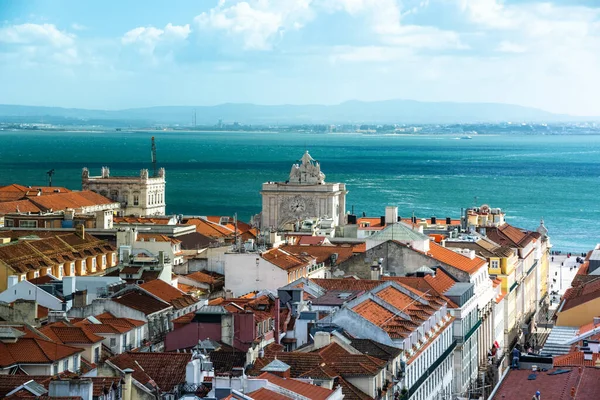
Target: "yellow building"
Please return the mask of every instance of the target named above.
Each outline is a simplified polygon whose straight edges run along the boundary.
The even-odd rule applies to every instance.
[[[59,279],[65,276],[80,276],[94,274],[101,272],[108,268],[115,266],[117,262],[116,249],[105,241],[85,233],[84,229],[80,226],[75,232],[23,231],[9,231],[2,233],[12,241],[0,246],[0,292],[6,290],[9,276],[13,275],[18,277],[18,281],[29,280],[49,274]]]
[[[576,287],[567,289],[562,299],[556,315],[556,326],[567,326],[578,327],[587,324],[600,314],[600,276],[586,281],[582,281],[580,285]]]

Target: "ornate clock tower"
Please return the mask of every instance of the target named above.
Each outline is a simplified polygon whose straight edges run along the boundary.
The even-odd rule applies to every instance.
[[[263,184],[261,193],[262,197],[261,230],[279,230],[288,228],[298,221],[310,218],[332,218],[334,226],[345,225],[346,202],[345,198],[347,193],[345,183],[325,183],[325,176],[321,171],[319,162],[315,161],[307,151],[298,163],[292,165],[288,180],[284,182],[268,182]]]

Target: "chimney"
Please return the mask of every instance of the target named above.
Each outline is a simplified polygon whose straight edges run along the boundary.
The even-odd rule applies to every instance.
[[[437,218],[435,216],[431,216],[431,223],[432,225],[436,225],[437,223]]]
[[[9,275],[7,281],[7,288],[9,288],[16,285],[18,282],[18,276],[16,275]]]
[[[386,218],[385,216],[381,216],[380,219],[380,224],[381,226],[385,226],[386,224]]]
[[[371,267],[371,280],[380,280],[381,272],[381,264],[374,262],[372,266]]]
[[[85,229],[83,224],[80,224],[76,226],[75,231],[76,235],[80,237],[81,239],[85,239]]]
[[[160,250],[158,256],[159,266],[164,267],[165,262],[165,258],[164,251]]]
[[[452,221],[451,217],[446,217],[446,225],[451,225]]]
[[[314,340],[314,348],[315,350],[323,348],[327,346],[331,343],[331,337],[329,332],[320,331],[315,333]]]
[[[125,400],[131,400],[132,398],[132,373],[135,371],[131,368],[127,368],[123,370],[124,376],[124,386],[122,389],[122,399]]]
[[[388,223],[392,224],[398,221],[398,207],[394,206],[386,206],[385,211],[385,218]]]
[[[274,322],[275,326],[274,327],[275,343],[279,344],[280,342],[280,301],[279,297],[275,297],[275,315]]]
[[[73,298],[73,307],[77,308],[79,307],[83,307],[87,306],[88,302],[87,301],[87,290],[81,290],[75,292]]]

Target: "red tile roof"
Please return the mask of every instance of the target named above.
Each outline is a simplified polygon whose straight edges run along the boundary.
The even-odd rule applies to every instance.
[[[118,204],[118,203],[92,191],[82,191],[78,192],[58,193],[34,197],[30,197],[29,200],[44,211],[54,210],[55,211],[69,209],[79,209],[83,207],[89,207],[101,205],[105,205]]]
[[[567,289],[563,296],[563,305],[560,311],[565,311],[600,297],[600,277],[587,282],[582,282],[580,286]]]
[[[183,224],[196,226],[196,232],[213,239],[228,238],[233,238],[235,234],[233,230],[213,222],[200,218],[191,218],[182,221]]]
[[[168,225],[172,218],[170,217],[162,217],[164,218],[156,217],[135,217],[128,216],[124,217],[113,217],[113,224],[141,224],[164,225]]]
[[[57,343],[68,344],[92,344],[101,342],[104,338],[97,335],[85,326],[65,326],[62,324],[55,323],[41,327],[39,331]]]
[[[293,255],[279,248],[275,248],[261,253],[261,257],[265,260],[280,268],[284,270],[291,270],[304,267],[309,265],[313,257],[307,256]]]
[[[289,400],[290,398],[270,390],[264,387],[253,392],[247,394],[251,399],[256,400]],[[234,398],[236,397],[231,397]]]
[[[476,256],[472,260],[471,258],[453,251],[431,241],[429,245],[430,249],[426,254],[431,257],[447,265],[449,265],[460,270],[471,274],[475,272],[486,264],[486,260]]]
[[[201,271],[198,271],[193,273],[186,275],[186,277],[197,282],[202,283],[212,284],[215,282],[215,278],[212,276],[208,274]]]
[[[145,233],[141,233],[137,235],[138,241],[144,241],[165,242],[169,242],[173,244],[177,244],[181,243],[181,241],[177,239],[169,237],[166,235],[159,234]]]
[[[146,352],[127,352],[111,358],[108,361],[119,368],[121,371],[127,368],[132,368],[134,371],[132,377],[142,384],[146,384],[154,382],[162,391],[169,392],[173,390],[177,384],[186,383],[186,367],[192,358],[192,353],[168,353]]]
[[[310,280],[321,287],[326,290],[335,290],[342,291],[340,290],[357,291],[367,291],[372,289],[382,284],[382,282],[377,280],[356,279],[352,278],[344,279],[336,278],[338,279],[326,279],[316,278]]]
[[[172,305],[176,309],[182,309],[194,304],[197,302],[192,296],[186,294],[177,288],[176,288],[161,280],[157,279],[143,283],[140,287],[156,296],[162,300]]]
[[[321,236],[315,236],[301,235],[298,240],[297,245],[312,246],[317,246],[322,245],[326,238],[327,237]]]
[[[275,375],[266,372],[258,376],[258,379],[263,379],[267,380],[271,383],[278,386],[303,396],[312,400],[325,400],[334,393],[333,391],[322,387],[293,379],[285,379]]]
[[[600,353],[595,353],[591,354],[592,358],[591,360],[584,360],[584,353],[580,351],[576,351],[563,355],[553,357],[553,365],[556,367],[576,367],[580,366],[595,367],[596,360],[600,359]]]
[[[0,202],[0,215],[12,213],[24,213],[28,212],[37,213],[42,210],[34,204],[28,200],[16,200],[18,201]]]
[[[167,309],[172,306],[170,304],[141,291],[132,290],[118,297],[111,299],[118,303],[141,312],[148,315]]]
[[[84,351],[79,348],[33,337],[21,337],[14,343],[6,343],[0,342],[0,367],[5,368],[13,365],[24,364],[48,364],[60,360],[78,353]]]
[[[286,245],[284,246],[280,246],[280,249],[288,253],[296,255],[311,256],[315,258],[318,263],[325,263],[329,265],[333,254],[337,255],[336,263],[340,263],[345,261],[352,257],[355,253],[354,249],[350,246],[339,245],[333,246],[329,246],[313,245],[309,246],[301,245]]]
[[[501,384],[492,400],[515,400],[522,399],[526,400],[531,399],[538,389],[541,393],[541,399],[546,400],[583,400],[600,399],[600,385],[597,384],[600,380],[600,369],[590,368],[573,368],[567,373],[555,375],[548,374],[555,371],[554,369],[547,372],[542,372],[534,373],[530,370],[510,370],[507,376]],[[570,396],[571,388],[576,388],[575,397]],[[537,378],[529,381],[528,376],[533,374]]]

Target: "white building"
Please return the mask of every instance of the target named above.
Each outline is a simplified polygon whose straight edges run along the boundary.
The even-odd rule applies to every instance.
[[[109,168],[103,166],[101,176],[90,176],[88,168],[83,168],[82,173],[82,190],[90,190],[120,203],[124,215],[150,216],[155,215],[165,215],[166,202],[165,201],[165,172],[164,168],[160,168],[156,176],[149,176],[148,169],[142,169],[139,176],[123,176],[111,177]]]
[[[366,293],[348,302],[330,317],[333,324],[343,328],[354,337],[366,338],[404,350],[402,362],[394,390],[406,394],[406,398],[412,400],[434,400],[452,392],[453,368],[453,351],[456,344],[453,337],[452,327],[453,319],[450,314],[445,300],[438,296],[432,295],[420,296],[414,290],[396,282],[388,281],[378,286]]]
[[[325,183],[325,176],[321,171],[319,162],[315,161],[307,151],[303,156],[299,164],[293,164],[288,180],[284,182],[267,182],[262,185],[262,210],[260,226],[262,230],[292,230],[293,226],[303,220],[310,219],[332,220],[331,224],[334,228],[345,224],[346,197],[347,191],[344,183]]]
[[[273,291],[303,277],[324,278],[325,267],[317,263],[314,257],[292,254],[278,248],[261,253],[225,253],[224,261],[225,289],[230,290],[234,296],[240,296],[250,292],[264,290],[264,289]]]

